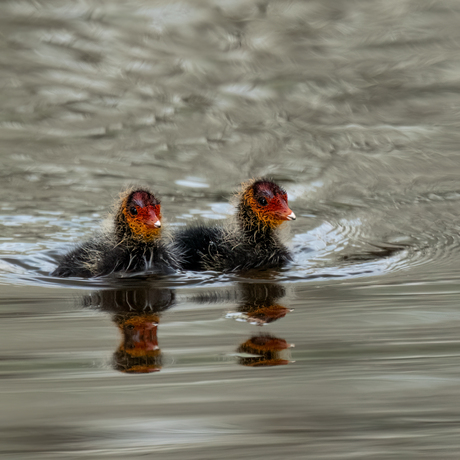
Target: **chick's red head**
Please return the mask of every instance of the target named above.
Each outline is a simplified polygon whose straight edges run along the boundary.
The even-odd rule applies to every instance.
[[[160,201],[151,193],[144,190],[137,190],[130,193],[124,201],[122,205],[122,211],[134,237],[143,240],[148,241],[159,237],[161,230],[161,210]]]
[[[275,228],[285,221],[289,221],[297,219],[294,213],[288,206],[288,199],[286,191],[272,181],[266,180],[258,180],[248,187],[243,194],[243,203],[250,208],[258,220],[264,225]]]

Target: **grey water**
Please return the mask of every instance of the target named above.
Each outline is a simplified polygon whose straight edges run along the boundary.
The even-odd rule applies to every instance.
[[[457,459],[460,448],[460,32],[460,3],[451,0],[281,1],[260,0],[134,1],[7,0],[0,4],[0,401],[0,457],[23,459],[83,458],[246,459]],[[122,188],[132,184],[148,184],[160,197],[168,231],[199,221],[219,221],[233,215],[233,196],[243,182],[254,177],[270,177],[285,187],[297,221],[285,224],[285,238],[295,257],[291,265],[281,270],[250,273],[178,273],[171,276],[84,280],[51,278],[58,257],[99,229]]]

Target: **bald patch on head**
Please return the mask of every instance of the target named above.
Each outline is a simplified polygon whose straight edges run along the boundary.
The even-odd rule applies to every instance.
[[[150,206],[155,206],[160,204],[160,201],[152,194],[146,191],[142,190],[132,192],[128,197],[127,202],[128,205],[132,204],[141,207]]]

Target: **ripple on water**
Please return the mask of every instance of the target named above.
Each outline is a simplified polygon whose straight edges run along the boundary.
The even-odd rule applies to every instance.
[[[211,272],[192,272],[178,274],[172,277],[162,277],[162,283],[170,281],[173,285],[219,285],[247,277],[251,279],[268,279],[294,282],[312,280],[317,281],[330,278],[345,278],[377,275],[406,268],[407,249],[403,244],[374,244],[364,241],[361,228],[364,223],[358,218],[350,220],[340,219],[334,223],[326,221],[312,230],[294,235],[289,244],[294,256],[293,264],[280,271],[253,272],[245,275],[235,274],[222,274]],[[0,268],[0,279],[4,278],[3,282],[24,284],[57,284],[61,286],[69,286],[103,284],[105,280],[72,280],[58,279],[47,276],[55,267],[56,259],[71,248],[71,244],[62,243],[68,239],[79,240],[78,235],[93,225],[95,220],[86,218],[74,219],[70,222],[60,221],[58,216],[48,219],[44,217],[35,218],[31,216],[14,221],[17,227],[25,221],[29,224],[46,228],[48,236],[50,228],[61,228],[53,237],[54,241],[44,241],[39,244],[29,243],[22,243],[12,240],[0,242],[0,248],[3,254],[1,258],[3,264]],[[212,210],[228,213],[231,208],[224,204],[216,203],[210,205]],[[125,279],[145,278],[149,274],[139,275],[128,274],[121,277]],[[199,216],[207,215],[209,211],[196,210]],[[213,213],[212,218],[218,217]]]
[[[133,458],[162,450],[167,458],[259,458],[318,458],[369,457],[458,458],[459,348],[459,134],[458,2],[372,1],[356,2],[228,0],[103,2],[61,0],[57,2],[1,1],[1,106],[0,139],[2,143],[0,273],[2,289],[0,374],[5,405],[0,444],[4,452],[35,459],[63,455],[113,457]],[[227,203],[240,182],[268,174],[287,187],[297,221],[289,223],[294,263],[279,271],[241,273],[179,273],[161,278],[145,274],[87,280],[50,278],[59,256],[99,229],[99,216],[106,213],[122,187],[133,182],[149,184],[162,195],[163,212],[173,228],[197,219],[217,219],[234,213]]]
[[[427,194],[421,202],[420,195],[410,194],[395,196],[391,207],[379,196],[375,208],[349,205],[333,202],[319,202],[316,210],[305,204],[302,197],[306,187],[298,187],[292,205],[299,217],[298,221],[285,226],[293,229],[287,240],[293,254],[293,264],[278,272],[272,271],[244,274],[193,273],[179,274],[170,280],[174,285],[183,284],[212,285],[247,277],[251,279],[273,279],[288,282],[314,282],[334,278],[349,278],[377,276],[415,269],[428,264],[439,267],[443,274],[443,266],[451,266],[459,253],[460,243],[459,239],[460,227],[456,214],[457,193],[449,191]],[[47,275],[52,271],[58,257],[72,247],[71,241],[81,241],[81,234],[89,234],[99,226],[99,213],[94,213],[89,217],[82,216],[69,218],[66,213],[41,211],[38,215],[24,214],[5,216],[3,238],[0,242],[1,257],[0,282],[26,284],[56,283],[64,287],[67,281],[53,279]],[[215,201],[215,195],[211,194],[211,199],[204,197],[204,207],[188,207],[188,213],[177,214],[178,222],[171,223],[173,227],[186,224],[195,217],[204,220],[230,216],[234,208],[227,202]],[[81,281],[83,285],[94,281]],[[408,217],[402,221],[401,214]],[[186,185],[193,188],[196,184],[190,184]]]

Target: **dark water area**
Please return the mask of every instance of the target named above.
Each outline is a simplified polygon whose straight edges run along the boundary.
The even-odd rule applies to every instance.
[[[460,152],[460,3],[452,1],[160,1],[3,1],[0,6],[0,175],[0,401],[0,457],[24,459],[103,458],[241,459],[457,459],[460,448]],[[98,229],[121,190],[129,184],[149,184],[162,199],[162,210],[169,232],[197,221],[218,221],[233,215],[233,195],[243,181],[268,175],[286,188],[297,221],[286,223],[286,241],[294,256],[293,264],[279,271],[221,274],[212,272],[118,278],[60,279],[50,276],[58,257]]]

